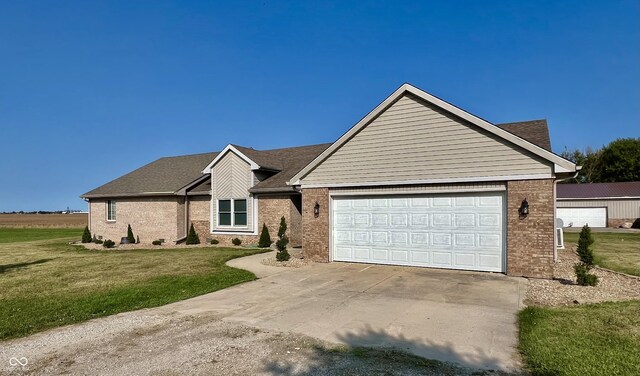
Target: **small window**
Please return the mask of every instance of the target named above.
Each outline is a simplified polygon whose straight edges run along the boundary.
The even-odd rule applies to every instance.
[[[219,218],[218,225],[225,226],[230,226],[231,224],[231,200],[219,200],[218,203],[218,212]]]
[[[115,221],[116,219],[116,202],[113,200],[108,200],[107,203],[107,220],[110,221]]]
[[[234,226],[247,226],[247,200],[234,200]]]

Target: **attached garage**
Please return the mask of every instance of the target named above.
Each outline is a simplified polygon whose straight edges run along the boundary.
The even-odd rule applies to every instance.
[[[332,215],[331,252],[333,261],[357,262],[484,271],[505,272],[504,201],[503,192],[488,193],[421,195],[391,195],[356,197],[333,196],[332,201]]]
[[[561,219],[564,227],[582,227],[586,224],[592,227],[607,227],[607,207],[599,207],[591,208],[587,207],[585,208],[557,208],[557,218]]]
[[[553,276],[555,249],[555,180],[575,176],[576,165],[551,152],[546,121],[542,120],[494,125],[413,86],[404,84],[289,180],[289,184],[302,191],[303,256],[309,260],[325,262],[337,261],[498,272],[519,276],[549,278]]]

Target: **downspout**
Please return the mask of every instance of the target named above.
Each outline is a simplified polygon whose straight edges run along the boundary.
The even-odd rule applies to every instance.
[[[557,211],[557,184],[560,182],[572,179],[574,179],[578,176],[581,166],[576,166],[576,171],[575,175],[560,179],[554,180],[553,189],[553,194],[554,216],[554,225],[553,229],[554,237],[554,262],[557,262],[558,257],[557,252],[557,240],[558,242],[557,235],[556,227]]]

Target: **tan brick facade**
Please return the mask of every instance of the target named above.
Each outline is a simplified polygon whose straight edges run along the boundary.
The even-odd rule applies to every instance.
[[[326,188],[313,188],[311,189],[303,189],[302,194],[302,205],[303,253],[305,258],[313,261],[322,262],[329,262],[329,240],[330,226],[329,215],[330,211],[329,204],[329,190]],[[319,205],[319,215],[315,218],[314,209],[317,202]]]
[[[507,182],[507,275],[541,278],[552,278],[554,265],[554,212],[553,179],[539,180],[511,181]],[[518,209],[525,198],[529,204],[529,215],[523,218],[519,214]]]
[[[190,211],[190,217],[200,238],[201,242],[205,242],[209,239],[215,239],[219,241],[221,245],[231,245],[234,238],[240,239],[244,245],[256,244],[258,242],[263,223],[267,225],[272,240],[275,242],[280,223],[280,219],[284,216],[288,226],[287,235],[290,240],[289,247],[296,247],[301,246],[302,242],[301,225],[302,217],[292,200],[296,199],[289,195],[260,195],[258,198],[258,231],[256,235],[250,234],[245,235],[235,234],[229,234],[229,235],[217,233],[213,234],[210,231],[210,221],[209,217],[210,209],[210,197],[207,197],[205,210],[205,202],[203,198],[191,202]]]
[[[96,199],[90,200],[90,215],[91,233],[119,243],[120,238],[127,235],[127,225],[130,224],[135,235],[140,238],[141,243],[150,243],[154,240],[164,238],[167,242],[174,241],[178,238],[177,225],[178,197],[156,197],[152,198],[130,198],[115,199],[116,205],[116,221],[112,222],[106,220],[106,200]]]

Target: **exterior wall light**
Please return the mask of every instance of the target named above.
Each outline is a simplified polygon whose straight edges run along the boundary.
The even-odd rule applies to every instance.
[[[315,218],[319,217],[320,211],[320,206],[318,202],[316,202],[314,208],[313,213]]]
[[[521,202],[521,204],[518,210],[521,217],[526,217],[529,213],[529,204],[526,198]]]

